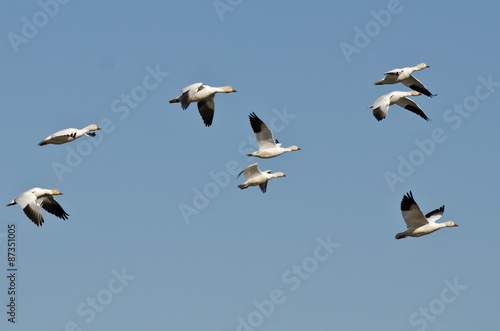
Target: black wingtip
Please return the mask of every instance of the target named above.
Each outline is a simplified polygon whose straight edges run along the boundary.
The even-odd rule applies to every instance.
[[[260,133],[261,131],[261,125],[263,122],[253,111],[249,116],[251,126],[255,134],[256,133]]]
[[[409,210],[411,205],[416,204],[411,191],[409,191],[403,198],[401,202],[401,209],[402,211],[406,211]]]

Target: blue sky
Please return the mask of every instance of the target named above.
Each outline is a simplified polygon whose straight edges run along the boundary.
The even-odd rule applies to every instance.
[[[0,219],[0,264],[7,275],[7,226],[15,223],[17,240],[16,325],[7,322],[8,278],[0,278],[1,330],[411,330],[492,330],[497,324],[495,317],[500,303],[498,258],[498,166],[500,75],[498,67],[498,4],[484,1],[466,3],[418,1],[287,2],[241,1],[112,2],[44,0],[2,3],[0,13],[2,95],[0,99],[3,155],[0,198],[6,204],[29,187],[57,188],[65,194],[56,198],[70,215],[66,222],[44,212],[45,224],[38,229],[17,206],[2,208]],[[416,65],[422,61],[432,66],[415,74],[438,97],[412,97],[432,121],[427,121],[397,106],[391,106],[387,119],[377,122],[368,106],[378,97],[393,90],[409,90],[402,85],[373,86],[386,70]],[[425,237],[394,240],[395,234],[406,229],[400,210],[401,199],[410,189],[424,213],[446,205],[443,221],[452,220],[461,226],[442,230]],[[239,92],[217,96],[214,126],[205,128],[195,104],[185,110],[167,101],[179,95],[181,88],[196,82],[235,88]],[[253,111],[269,125],[283,146],[298,145],[302,150],[266,160],[246,157],[255,143],[248,116]],[[245,180],[234,175],[256,161],[262,170],[283,171],[288,177],[270,180],[266,195],[256,187],[240,191],[236,186]],[[84,137],[67,145],[37,147],[38,142],[58,130],[71,127],[81,128],[93,123],[104,127],[95,138]]]

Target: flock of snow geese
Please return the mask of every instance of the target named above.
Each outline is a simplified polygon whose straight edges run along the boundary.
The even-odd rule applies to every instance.
[[[381,80],[376,82],[375,85],[380,85],[402,83],[413,90],[408,92],[396,91],[381,96],[370,106],[376,119],[380,121],[387,116],[390,105],[396,104],[420,116],[428,121],[429,119],[418,105],[407,96],[417,96],[423,94],[430,97],[435,96],[418,80],[412,75],[414,72],[430,67],[422,63],[416,66],[392,70],[384,73],[385,77]],[[411,191],[403,197],[401,204],[402,214],[408,228],[403,232],[397,234],[395,238],[400,239],[410,236],[417,237],[429,234],[441,228],[459,226],[453,222],[435,223],[444,214],[444,206],[424,215],[414,199]],[[41,208],[54,215],[64,220],[69,216],[63,209],[53,196],[64,194],[57,190],[50,190],[36,187],[20,194],[6,206],[17,204],[21,207],[28,218],[38,226],[42,225],[44,221]],[[196,102],[205,126],[210,127],[213,121],[215,108],[215,93],[238,92],[230,86],[220,87],[213,87],[200,83],[196,83],[181,89],[182,94],[169,102],[172,103],[180,103],[182,109],[187,109],[192,102]],[[251,113],[249,117],[251,126],[258,142],[259,150],[246,155],[261,158],[274,158],[286,152],[301,150],[296,145],[285,148],[274,138],[271,130],[255,113]],[[262,192],[266,192],[268,181],[273,178],[287,176],[282,172],[271,173],[271,170],[262,171],[258,168],[258,164],[254,163],[242,171],[239,175],[244,174],[246,181],[238,186],[241,190],[253,186],[259,186]],[[69,128],[56,132],[43,140],[37,145],[42,146],[49,144],[62,144],[70,142],[84,135],[93,137],[97,134],[93,131],[102,130],[97,125],[92,124],[80,129]]]

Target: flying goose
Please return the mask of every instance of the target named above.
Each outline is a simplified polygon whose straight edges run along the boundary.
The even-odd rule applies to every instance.
[[[256,137],[259,146],[259,150],[252,153],[246,155],[249,156],[253,156],[261,158],[270,158],[275,157],[289,151],[296,151],[301,149],[296,146],[292,146],[285,148],[281,147],[281,145],[278,141],[274,139],[272,131],[268,127],[263,121],[259,119],[254,112],[249,115],[251,125]]]
[[[18,195],[15,199],[10,202],[7,206],[18,204],[23,210],[27,217],[34,222],[37,226],[41,226],[44,221],[40,206],[48,212],[64,220],[68,218],[68,215],[54,198],[53,195],[63,195],[59,190],[51,190],[35,187]]]
[[[429,119],[418,105],[412,100],[406,97],[409,96],[417,96],[423,94],[416,91],[406,92],[398,91],[394,91],[377,98],[373,104],[368,107],[373,109],[373,114],[378,121],[384,119],[387,115],[390,105],[396,104],[420,116],[429,122]]]
[[[263,193],[266,192],[268,180],[272,178],[279,177],[286,177],[286,175],[281,172],[271,173],[271,170],[266,170],[268,171],[263,172],[258,169],[258,164],[256,163],[249,166],[240,173],[238,177],[243,173],[247,180],[243,184],[237,185],[241,189],[245,189],[251,186],[256,186],[258,185]]]
[[[414,237],[418,237],[429,234],[441,228],[459,226],[455,222],[449,221],[442,223],[434,223],[441,218],[444,212],[444,205],[440,208],[430,212],[424,216],[423,213],[413,198],[411,191],[403,197],[401,204],[401,209],[403,217],[407,225],[407,230],[396,235],[395,238],[400,239],[405,238],[409,236]]]
[[[417,79],[412,75],[413,72],[421,70],[430,67],[430,66],[424,63],[421,63],[416,66],[412,67],[407,67],[399,69],[394,69],[390,71],[384,73],[385,77],[381,80],[374,83],[374,85],[395,84],[400,82],[408,87],[425,95],[430,97],[435,96]]]
[[[82,129],[69,128],[57,132],[49,136],[38,144],[40,146],[51,144],[62,144],[70,142],[84,135],[91,137],[95,137],[96,133],[91,131],[101,130],[101,128],[94,124],[91,124]]]
[[[236,92],[238,91],[229,86],[221,87],[213,87],[206,85],[204,85],[200,82],[188,86],[182,89],[182,95],[169,101],[171,103],[181,103],[181,109],[187,109],[191,102],[197,102],[199,112],[204,122],[207,127],[211,126],[213,120],[215,107],[215,102],[214,98],[216,93],[227,93]]]

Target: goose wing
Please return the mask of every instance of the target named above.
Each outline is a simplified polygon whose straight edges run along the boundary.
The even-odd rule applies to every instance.
[[[384,75],[399,76],[403,71],[403,69],[394,69],[389,71],[388,71],[384,73]]]
[[[403,217],[407,225],[407,228],[414,228],[419,227],[425,225],[429,223],[427,219],[413,198],[411,191],[405,195],[402,200],[401,205],[401,209]]]
[[[275,142],[272,131],[269,128],[253,111],[249,116],[251,126],[256,136],[257,141],[260,149],[267,149],[276,147],[277,141]]]
[[[198,101],[198,109],[201,116],[206,126],[207,127],[211,126],[213,120],[215,108],[215,94],[212,95],[200,101]]]
[[[70,128],[62,130],[61,130],[51,135],[44,139],[45,140],[40,141],[38,145],[41,146],[51,143],[60,144],[68,142],[80,136],[80,130],[75,128]]]
[[[387,94],[380,97],[375,101],[371,107],[373,108],[373,114],[378,121],[382,120],[383,119],[387,116],[389,108],[391,94]]]
[[[196,83],[188,86],[182,89],[182,94],[179,98],[181,104],[181,108],[183,109],[187,109],[189,105],[192,101],[194,97],[194,96],[199,90],[203,89],[202,83],[200,82],[201,83]]]
[[[66,213],[60,205],[55,199],[52,195],[45,195],[37,199],[37,204],[41,206],[43,208],[48,212],[64,220],[69,218],[67,217],[70,215]]]
[[[403,84],[408,87],[427,96],[431,97],[434,96],[421,82],[412,75],[410,77],[402,81]]]
[[[420,116],[426,120],[429,121],[429,119],[418,105],[412,100],[406,97],[400,99],[397,103],[400,106]]]
[[[28,191],[28,192],[23,193],[16,198],[15,201],[23,210],[27,217],[38,226],[42,225],[44,221],[41,209],[39,205],[37,204],[37,200],[36,195],[32,192]]]
[[[238,174],[238,177],[243,173],[245,176],[247,180],[256,175],[260,174],[262,172],[258,169],[258,165],[259,164],[255,163],[249,166]]]
[[[268,181],[266,181],[258,186],[260,187],[260,188],[263,193],[266,193]]]
[[[442,207],[430,212],[427,214],[425,216],[429,223],[433,223],[440,219],[444,213],[444,204]]]

